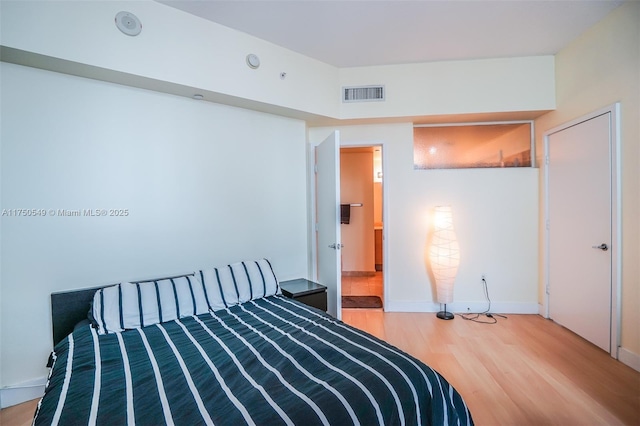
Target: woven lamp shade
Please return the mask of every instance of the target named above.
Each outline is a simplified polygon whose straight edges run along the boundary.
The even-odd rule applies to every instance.
[[[429,249],[429,257],[433,274],[436,282],[436,293],[438,303],[447,304],[453,302],[453,288],[460,260],[460,254],[459,247],[453,224],[453,216],[451,206],[435,206],[433,238]]]

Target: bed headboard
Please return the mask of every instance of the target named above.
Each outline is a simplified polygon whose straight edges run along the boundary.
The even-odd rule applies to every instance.
[[[56,292],[51,294],[52,329],[53,335],[53,347],[63,339],[72,332],[76,324],[87,317],[95,292],[102,287],[96,287],[84,289],[61,292]]]
[[[88,313],[95,293],[98,289],[110,286],[110,285],[60,292],[51,293],[52,333],[54,346],[72,332],[76,324],[88,317]],[[141,280],[130,282],[139,283],[172,279],[187,276],[193,276],[193,273]]]

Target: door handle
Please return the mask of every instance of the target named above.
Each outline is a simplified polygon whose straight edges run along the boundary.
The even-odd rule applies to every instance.
[[[343,246],[343,244],[335,243],[333,244],[331,244],[327,247],[332,248],[338,250],[340,250]]]
[[[603,243],[597,246],[592,246],[592,248],[597,249],[599,249],[603,251],[607,251],[608,249],[608,247],[606,243]]]

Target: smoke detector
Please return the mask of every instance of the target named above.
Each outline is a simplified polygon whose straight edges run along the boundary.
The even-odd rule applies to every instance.
[[[136,36],[141,33],[142,25],[139,19],[133,14],[125,11],[121,11],[115,15],[115,23],[118,29],[125,34],[131,36]]]
[[[253,69],[257,69],[260,65],[260,61],[258,56],[254,54],[248,54],[246,57],[246,62],[249,67]]]

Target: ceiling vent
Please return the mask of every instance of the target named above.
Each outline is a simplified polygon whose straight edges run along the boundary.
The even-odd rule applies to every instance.
[[[358,86],[342,87],[342,99],[344,103],[357,102],[385,101],[385,89],[384,85],[376,85],[374,86]]]

